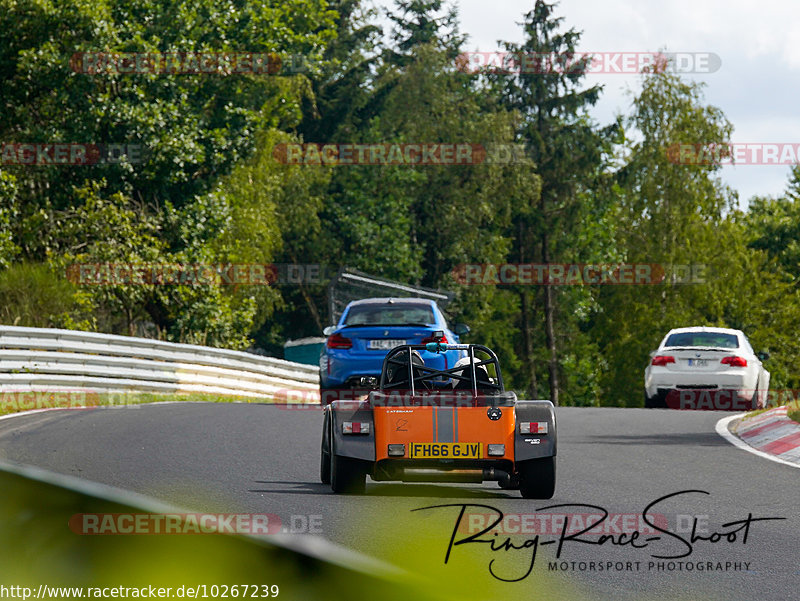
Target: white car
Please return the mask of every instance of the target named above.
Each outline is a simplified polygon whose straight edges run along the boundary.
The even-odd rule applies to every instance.
[[[770,356],[765,352],[755,353],[744,333],[740,330],[711,327],[690,327],[673,329],[664,338],[656,351],[651,352],[651,361],[645,371],[645,408],[667,407],[677,409],[745,410],[765,407],[767,400],[770,376],[761,363]]]

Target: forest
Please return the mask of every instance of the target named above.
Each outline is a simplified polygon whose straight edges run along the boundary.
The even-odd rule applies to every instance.
[[[328,320],[325,277],[283,281],[251,266],[314,266],[327,275],[344,266],[405,283],[451,291],[449,318],[472,327],[466,340],[491,346],[500,356],[508,386],[531,396],[577,406],[642,406],[643,369],[667,330],[693,324],[743,329],[757,350],[769,350],[773,389],[800,388],[800,345],[793,327],[800,321],[800,168],[793,168],[782,195],[743,199],[722,181],[720,160],[682,160],[681,150],[713,147],[712,157],[732,138],[734,127],[721,108],[706,103],[702,85],[656,63],[642,68],[640,87],[614,123],[596,123],[590,111],[603,93],[584,67],[592,59],[578,55],[581,34],[560,16],[558,5],[538,0],[519,18],[522,43],[500,43],[509,56],[579,56],[567,68],[501,69],[468,61],[471,44],[459,28],[457,8],[441,0],[397,0],[386,15],[365,0],[0,0],[0,324],[65,328],[141,336],[280,355],[285,340],[320,335]],[[248,280],[161,277],[86,282],[87,265],[223,266],[249,266]],[[541,266],[562,279],[541,281]],[[648,278],[635,279],[645,265]]]

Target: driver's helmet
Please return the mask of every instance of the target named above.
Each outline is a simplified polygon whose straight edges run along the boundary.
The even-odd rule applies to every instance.
[[[470,362],[470,357],[463,357],[456,362],[454,369],[459,368],[463,368],[459,374],[466,379],[459,379],[453,378],[453,386],[454,390],[472,390]],[[485,365],[478,365],[475,367],[477,387],[479,391],[483,388],[481,384],[492,384]],[[482,361],[476,357],[471,360],[475,363]]]
[[[405,363],[401,365],[393,363],[388,366],[386,371],[387,381],[388,385],[405,382],[408,388],[412,388],[408,372],[408,367]],[[413,376],[417,379],[415,383],[415,388],[429,388],[428,380],[422,381],[418,379],[424,372],[415,368]],[[415,350],[411,350],[411,357],[412,366],[424,366],[424,361],[420,353]],[[406,359],[405,353],[400,353],[394,357]]]

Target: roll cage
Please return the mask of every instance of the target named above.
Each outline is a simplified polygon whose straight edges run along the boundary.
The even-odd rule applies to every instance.
[[[498,358],[495,353],[486,346],[471,344],[467,345],[434,342],[426,344],[395,346],[386,356],[383,362],[379,384],[379,390],[384,393],[396,390],[408,390],[413,397],[420,389],[430,390],[423,385],[427,382],[432,383],[437,379],[448,378],[457,382],[468,382],[471,386],[471,393],[476,397],[482,394],[499,394],[505,392]],[[450,350],[465,350],[470,364],[440,370],[414,362],[414,351],[426,351],[432,353],[441,353]],[[488,372],[487,366],[494,366],[495,381],[479,381],[477,367],[483,367]],[[405,377],[389,379],[388,372],[394,366],[400,367]],[[475,354],[476,350],[485,355],[488,359],[479,359]],[[433,390],[445,390],[434,385]],[[469,375],[463,374],[469,367]]]

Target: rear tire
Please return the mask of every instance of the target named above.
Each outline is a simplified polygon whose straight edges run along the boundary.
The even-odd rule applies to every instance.
[[[646,389],[644,392],[644,407],[651,409],[665,409],[669,407],[666,401],[666,397],[662,397],[660,393],[653,397],[648,396]]]
[[[330,482],[332,490],[336,493],[343,494],[364,494],[365,490],[366,472],[363,462],[354,459],[331,454],[330,469]]]
[[[323,484],[331,484],[331,468],[330,445],[330,441],[328,436],[329,422],[329,413],[326,409],[323,426],[323,431],[320,456],[321,454],[320,467],[320,479]]]
[[[555,491],[556,479],[556,472],[555,457],[551,456],[542,458],[527,460],[520,463],[519,468],[520,491],[523,498],[530,499],[549,499],[553,497]]]
[[[758,382],[755,389],[754,394],[751,400],[751,410],[756,410],[765,408],[761,405],[759,403],[758,386]]]

